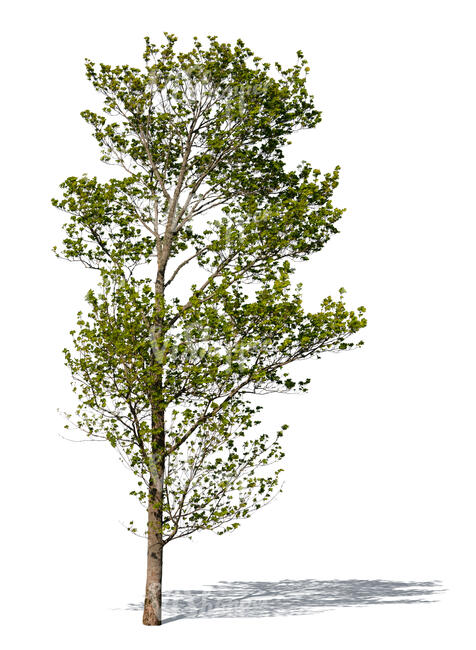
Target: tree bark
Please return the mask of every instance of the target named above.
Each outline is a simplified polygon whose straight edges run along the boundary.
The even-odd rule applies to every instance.
[[[163,366],[154,362],[155,374],[153,389],[150,396],[151,400],[151,455],[149,459],[149,490],[147,534],[148,536],[146,589],[143,616],[143,625],[162,625],[162,578],[163,556],[163,505],[165,461],[164,453],[165,445],[165,412],[162,396]],[[164,280],[165,265],[158,256],[159,265],[155,285],[155,308],[154,321],[156,341],[159,350],[162,350],[164,329],[163,312]]]
[[[165,412],[161,401],[162,391],[162,379],[160,375],[157,380],[155,393],[152,398],[152,425],[151,456],[149,460],[149,486],[147,534],[148,538],[147,555],[147,569],[146,590],[144,606],[143,621],[144,625],[161,625],[162,595],[163,538],[163,508],[165,461],[164,451],[165,443]]]
[[[162,621],[162,577],[163,555],[163,547],[161,526],[162,522],[162,508],[157,506],[160,501],[157,501],[157,490],[155,486],[150,488],[148,514],[148,534],[147,567],[146,589],[143,616],[143,625],[161,625]]]

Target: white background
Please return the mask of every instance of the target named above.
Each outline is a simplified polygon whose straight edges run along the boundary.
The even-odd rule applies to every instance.
[[[2,215],[1,219],[2,311],[2,588],[5,647],[93,648],[166,647],[222,648],[294,646],[325,649],[474,648],[476,639],[471,620],[474,598],[474,371],[475,119],[473,2],[431,1],[238,2],[184,1],[179,3],[84,0],[80,2],[20,2],[4,7],[2,21]],[[241,38],[264,59],[293,65],[296,49],[302,49],[311,67],[309,85],[324,119],[314,132],[301,133],[288,153],[290,162],[307,159],[324,171],[343,166],[335,204],[348,208],[340,224],[341,234],[300,271],[308,306],[317,308],[321,298],[345,285],[349,304],[367,306],[369,322],[364,349],[308,363],[303,369],[313,380],[308,395],[266,399],[268,424],[289,423],[284,494],[228,537],[204,533],[166,548],[165,589],[197,587],[225,580],[335,579],[442,580],[449,590],[439,604],[374,606],[337,609],[312,616],[291,616],[262,619],[185,619],[156,629],[142,628],[140,612],[127,610],[127,604],[142,600],[145,577],[145,545],[122,527],[136,511],[126,473],[111,449],[96,443],[70,443],[61,438],[63,422],[55,408],[71,405],[68,374],[61,355],[85,292],[94,279],[89,272],[56,259],[49,249],[61,239],[62,215],[48,204],[59,183],[69,175],[109,173],[100,167],[96,145],[78,112],[97,101],[83,74],[83,59],[140,65],[145,34],[160,44],[163,30],[177,34],[185,48],[193,35],[215,34],[222,40]]]

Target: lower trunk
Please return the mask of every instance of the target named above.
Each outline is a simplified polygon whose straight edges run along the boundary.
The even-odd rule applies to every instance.
[[[162,402],[162,373],[163,369],[160,365],[153,369],[154,377],[153,389],[151,395],[151,436],[150,455],[148,459],[149,469],[148,520],[147,532],[148,536],[146,593],[144,605],[143,620],[144,625],[161,625],[162,619],[162,572],[163,550],[163,534],[162,529],[163,515],[164,477],[165,459],[164,455],[165,441],[165,417],[164,406]],[[163,268],[158,274],[156,285],[156,292],[159,299],[157,304],[160,308],[163,302],[164,274]],[[162,335],[163,323],[160,316],[156,313],[157,342],[160,349],[163,344]]]
[[[143,625],[161,625],[162,619],[162,571],[163,549],[162,537],[159,526],[157,526],[159,517],[157,511],[149,504],[148,548],[146,590],[143,617]]]

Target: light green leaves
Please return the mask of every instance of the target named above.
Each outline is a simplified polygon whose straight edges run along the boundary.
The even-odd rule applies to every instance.
[[[327,296],[314,313],[303,310],[300,285],[292,282],[295,264],[318,252],[337,231],[336,224],[344,212],[331,203],[339,178],[339,168],[325,174],[304,161],[294,169],[286,168],[284,150],[293,131],[316,126],[321,116],[306,88],[307,62],[299,51],[296,64],[289,68],[264,62],[240,41],[233,46],[210,36],[206,47],[196,39],[190,52],[177,51],[175,36],[165,33],[165,43],[157,48],[147,37],[143,68],[86,62],[86,75],[103,99],[102,113],[85,110],[82,114],[99,145],[103,161],[119,167],[119,177],[100,183],[95,176],[68,177],[61,186],[64,195],[52,203],[68,215],[62,249],[57,254],[97,271],[97,285],[87,293],[88,313],[79,315],[71,349],[64,351],[78,397],[75,425],[92,437],[109,441],[137,478],[139,488],[130,493],[157,512],[164,543],[202,529],[228,532],[270,500],[279,488],[280,468],[272,468],[283,456],[279,443],[287,424],[274,434],[263,431],[258,416],[261,396],[271,392],[307,391],[309,380],[290,377],[288,366],[297,361],[362,345],[349,339],[366,325],[363,306],[354,311],[345,306],[341,287],[338,300]]]

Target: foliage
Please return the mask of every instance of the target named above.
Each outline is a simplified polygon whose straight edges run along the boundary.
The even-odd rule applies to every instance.
[[[88,314],[79,313],[71,350],[64,350],[79,402],[72,422],[89,436],[107,439],[137,476],[136,496],[154,509],[163,544],[201,529],[230,530],[269,500],[278,488],[280,469],[266,470],[283,457],[279,441],[287,424],[274,434],[261,431],[259,396],[273,392],[307,391],[308,379],[292,380],[286,367],[293,362],[361,345],[347,340],[365,326],[364,307],[349,311],[343,302],[343,288],[338,298],[326,297],[315,314],[303,309],[300,284],[292,285],[293,263],[307,259],[329,240],[343,211],[331,204],[340,168],[325,174],[304,162],[292,171],[286,169],[283,151],[294,131],[315,127],[321,116],[306,88],[307,62],[299,51],[296,64],[289,68],[265,63],[239,40],[233,47],[210,36],[207,48],[196,39],[190,52],[176,52],[176,38],[166,33],[165,44],[157,48],[146,38],[143,69],[86,62],[86,75],[103,98],[102,112],[82,111],[101,149],[101,160],[120,167],[120,176],[103,183],[87,176],[67,178],[61,186],[64,194],[52,204],[69,214],[62,248],[58,255],[97,271],[98,285],[87,293]]]

